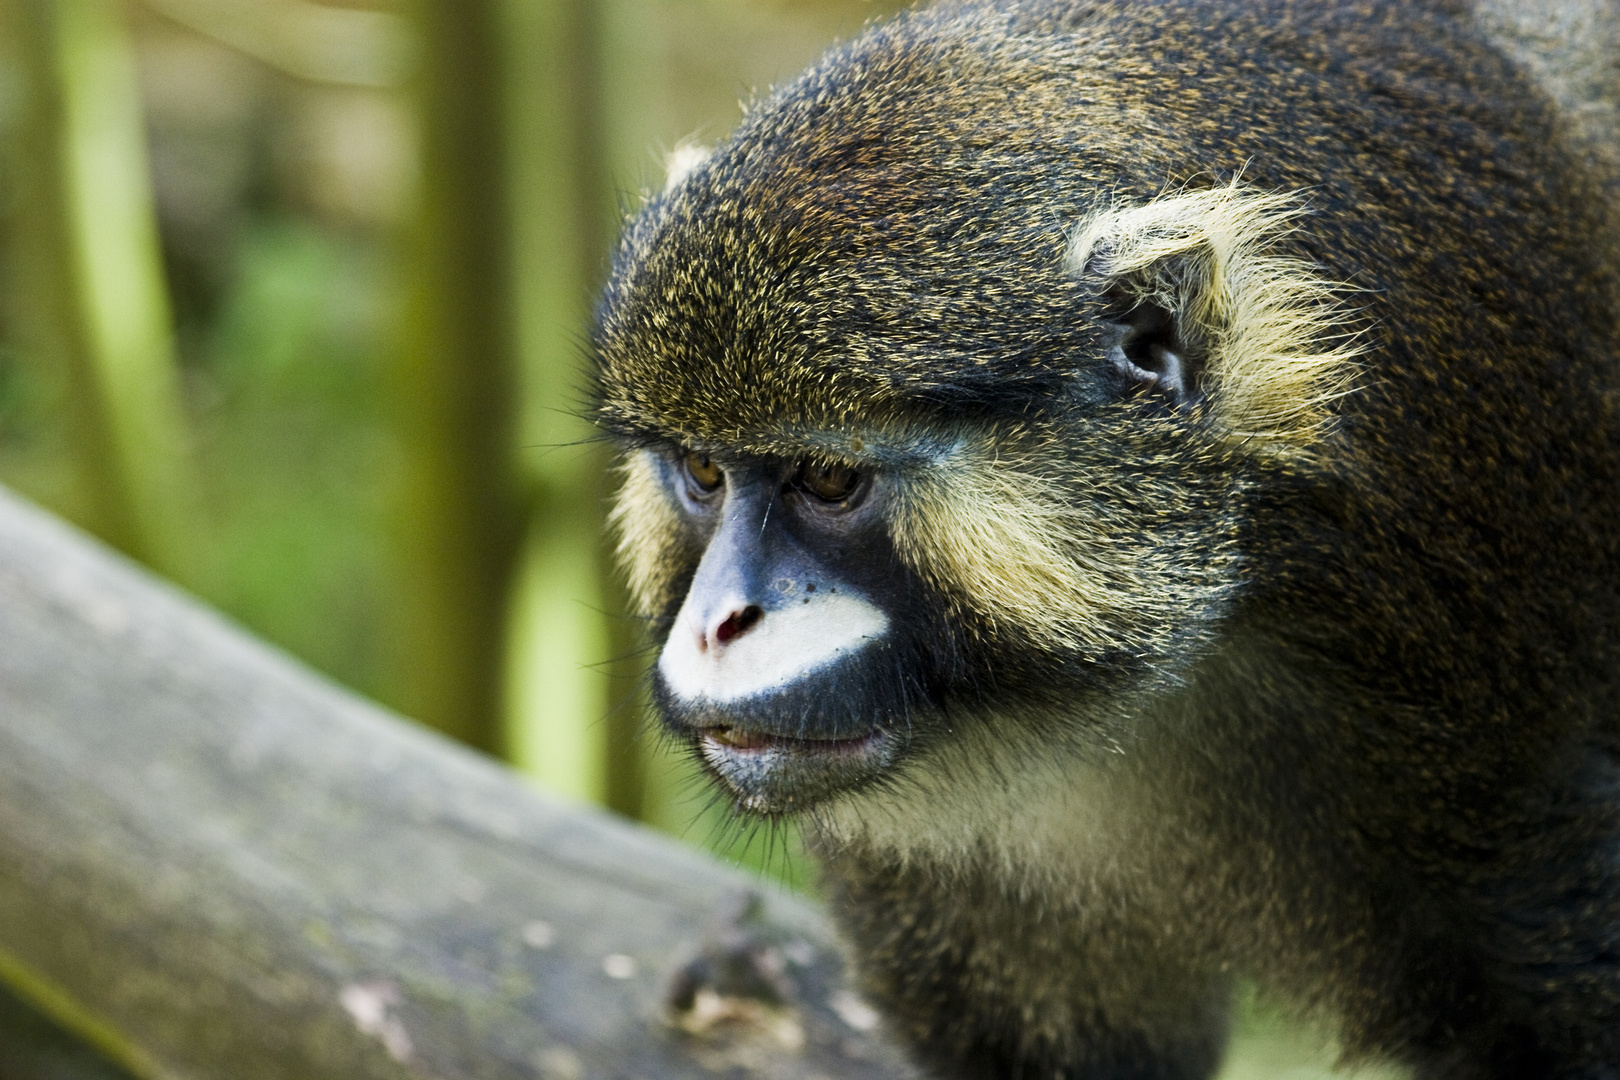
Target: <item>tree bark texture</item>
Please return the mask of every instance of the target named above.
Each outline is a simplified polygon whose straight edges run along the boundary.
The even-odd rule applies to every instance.
[[[909,1075],[842,980],[842,964],[819,912],[789,895],[750,896],[754,882],[666,839],[600,812],[550,802],[492,761],[391,715],[313,674],[66,525],[0,490],[0,978],[138,1077],[202,1080],[429,1078],[887,1077]]]

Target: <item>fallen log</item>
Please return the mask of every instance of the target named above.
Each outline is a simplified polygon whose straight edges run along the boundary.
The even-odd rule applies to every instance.
[[[343,690],[50,516],[0,490],[0,981],[144,1080],[504,1078],[896,1077],[910,1074],[845,982],[841,957],[815,908],[610,814],[548,800],[504,768]]]

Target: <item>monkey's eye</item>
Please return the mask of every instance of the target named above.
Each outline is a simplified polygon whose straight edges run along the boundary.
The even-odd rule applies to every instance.
[[[684,470],[688,479],[699,492],[709,494],[719,489],[724,479],[724,472],[707,455],[697,452],[692,452],[687,454],[683,461]]]
[[[841,503],[849,499],[859,485],[861,478],[859,473],[845,465],[810,461],[802,464],[793,482],[794,486],[813,495],[817,498],[830,503]]]

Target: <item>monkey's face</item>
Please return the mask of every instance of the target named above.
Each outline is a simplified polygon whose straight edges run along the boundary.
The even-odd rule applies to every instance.
[[[858,786],[886,773],[907,748],[909,719],[928,703],[932,667],[914,645],[926,613],[925,592],[897,556],[888,534],[894,479],[881,471],[815,458],[716,456],[672,449],[644,452],[633,467],[647,471],[666,501],[681,548],[696,560],[686,591],[672,617],[653,677],[656,699],[667,724],[692,744],[702,763],[752,811],[791,812],[837,790]]]
[[[1208,515],[1208,508],[1143,498],[1139,475],[1098,470],[1087,455],[1065,461],[1062,444],[956,431],[948,436],[937,422],[931,439],[829,429],[813,437],[783,433],[779,450],[727,447],[697,452],[670,439],[631,451],[617,513],[633,584],[663,637],[652,677],[655,700],[665,725],[748,811],[794,813],[835,796],[901,778],[968,727],[992,728],[1004,746],[1027,742],[1029,716],[1076,706],[1101,689],[1162,676],[1220,598],[1226,555],[1174,537]],[[1146,561],[1118,539],[1133,532],[1155,555]],[[1138,523],[1157,509],[1159,536],[1144,534]],[[1111,439],[1098,438],[1098,455],[1119,455]]]

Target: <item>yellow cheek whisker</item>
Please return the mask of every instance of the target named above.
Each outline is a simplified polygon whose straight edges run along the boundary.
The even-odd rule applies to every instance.
[[[638,451],[629,455],[620,467],[621,481],[609,512],[609,526],[617,538],[616,555],[626,575],[633,603],[638,613],[648,616],[666,608],[673,600],[673,568],[680,564],[679,520],[650,451]]]

